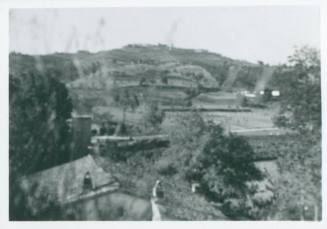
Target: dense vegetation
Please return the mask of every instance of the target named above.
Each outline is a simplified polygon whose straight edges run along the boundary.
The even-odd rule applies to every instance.
[[[317,50],[307,47],[303,47],[303,48],[295,50],[295,52],[289,59],[289,65],[285,66],[280,66],[276,75],[275,81],[279,84],[282,96],[280,112],[275,123],[280,126],[290,128],[295,130],[302,134],[313,135],[319,134],[321,129],[321,101],[320,78],[320,58]]]
[[[59,80],[62,82],[69,82],[74,80],[80,77],[79,73],[73,58],[71,58],[71,55],[57,54],[42,56],[33,56],[15,53],[10,53],[9,58],[10,59],[9,66],[11,74],[18,75],[25,72],[29,72],[37,70],[38,71],[48,72],[52,72],[57,80]]]
[[[24,211],[20,201],[24,201],[16,184],[17,179],[22,176],[66,162],[70,160],[70,142],[71,138],[66,120],[70,117],[72,109],[72,105],[65,85],[57,80],[55,73],[51,72],[30,71],[20,74],[10,74],[9,79],[10,99],[9,97],[10,109],[10,118],[9,122],[10,126],[9,154],[10,172],[10,196],[11,218],[16,219],[28,218],[29,213]]]
[[[23,175],[61,163],[68,160],[69,156],[70,139],[68,126],[66,120],[70,117],[72,109],[72,105],[65,85],[57,80],[56,77],[47,72],[42,73],[35,71],[19,75],[10,75],[10,133],[10,160],[11,164],[10,168],[17,170],[18,173]]]
[[[276,117],[276,124],[282,127],[292,129],[299,135],[293,142],[284,143],[284,155],[280,155],[280,166],[282,174],[281,178],[281,182],[279,186],[280,200],[278,208],[289,213],[279,218],[288,218],[299,219],[306,219],[306,215],[309,214],[311,218],[317,219],[321,218],[321,116],[320,63],[320,56],[318,50],[306,46],[301,48],[296,49],[293,55],[289,57],[289,61],[288,65],[280,66],[277,80],[280,84],[282,93],[280,114]]]
[[[206,124],[197,113],[178,116],[175,121],[170,124],[166,123],[168,132],[171,137],[172,146],[164,152],[161,161],[168,161],[167,165],[172,166],[179,171],[177,176],[181,176],[190,183],[199,183],[200,187],[199,192],[210,202],[216,203],[222,212],[232,218],[239,219],[243,218],[260,219],[266,217],[265,207],[270,205],[273,197],[271,192],[264,187],[264,196],[257,195],[257,189],[255,183],[258,182],[263,184],[267,181],[264,174],[254,165],[254,153],[252,147],[245,138],[227,133],[219,126]]]
[[[151,186],[157,178],[164,181],[165,205],[172,207],[179,203],[186,208],[206,212],[207,216],[221,214],[220,211],[232,218],[239,219],[243,217],[249,219],[258,219],[263,216],[262,209],[271,199],[270,195],[266,201],[256,197],[256,187],[251,182],[262,181],[265,177],[254,165],[252,148],[243,137],[227,135],[220,126],[208,126],[197,113],[180,114],[174,119],[166,119],[154,133],[165,133],[169,135],[171,145],[165,149],[133,151],[120,150],[117,146],[109,145],[105,152],[112,152],[103,154],[107,156],[103,163],[105,168],[123,181],[122,185],[127,189],[137,188],[137,193],[147,196],[151,191]],[[192,194],[190,187],[193,182],[202,184],[197,194]],[[190,213],[182,211],[180,217],[190,219]],[[191,199],[198,207],[194,207],[189,203]],[[217,208],[209,202],[215,203],[221,206]],[[161,123],[157,120],[156,127]],[[111,147],[116,147],[113,151]]]

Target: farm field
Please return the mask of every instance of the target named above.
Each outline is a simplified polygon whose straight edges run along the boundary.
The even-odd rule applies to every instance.
[[[283,131],[279,129],[274,126],[273,119],[277,111],[274,107],[273,109],[253,109],[249,112],[231,112],[211,111],[207,111],[201,112],[201,115],[205,121],[210,121],[217,124],[222,124],[228,131],[241,134],[242,135],[251,135],[253,134],[266,135],[283,133]],[[180,112],[169,112],[167,117],[172,117],[176,116],[180,114]],[[212,105],[212,108],[217,108],[217,106]],[[184,112],[190,112],[189,110]]]
[[[281,134],[284,132],[274,126],[273,120],[275,113],[271,111],[267,110],[259,109],[254,109],[250,112],[211,112],[203,113],[204,118],[207,120],[211,120],[216,123],[224,122],[227,129],[233,133],[237,133],[241,135],[257,135],[255,134],[262,135]]]

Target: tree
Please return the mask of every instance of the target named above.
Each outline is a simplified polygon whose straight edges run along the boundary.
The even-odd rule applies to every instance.
[[[176,113],[175,117],[170,119],[166,119],[163,123],[162,128],[164,133],[167,133],[170,137],[173,144],[179,145],[184,148],[194,149],[194,146],[199,144],[198,139],[205,134],[206,125],[199,112],[195,111],[188,113]]]
[[[213,126],[209,128],[210,134],[209,139],[206,143],[201,154],[197,158],[192,169],[190,178],[197,179],[202,185],[204,195],[211,201],[222,203],[222,209],[227,216],[234,217],[250,217],[256,219],[262,216],[257,213],[260,210],[256,204],[254,198],[256,191],[255,187],[250,188],[250,182],[261,181],[264,177],[260,170],[256,168],[253,162],[254,160],[254,153],[250,144],[242,137],[234,135],[226,135],[220,126]],[[254,208],[258,208],[254,213]]]
[[[318,50],[306,46],[296,49],[293,55],[289,57],[289,64],[280,66],[275,76],[275,84],[279,85],[281,94],[281,104],[280,111],[275,121],[278,126],[294,130],[297,134],[292,143],[291,148],[285,144],[283,151],[285,153],[280,155],[280,169],[282,173],[279,185],[279,204],[277,212],[289,212],[293,209],[293,214],[287,214],[291,217],[297,219],[305,219],[305,208],[313,204],[314,212],[312,219],[318,220],[321,215],[321,103],[320,80],[320,58]]]
[[[70,142],[68,126],[66,120],[71,117],[72,105],[65,85],[59,82],[54,78],[35,72],[28,72],[30,73],[19,75],[10,75],[10,155],[11,169],[17,170],[18,173],[22,175],[27,174],[51,165],[64,162],[68,156]]]
[[[165,115],[165,113],[161,110],[159,106],[158,101],[148,101],[148,103],[144,104],[143,107],[143,114],[141,119],[138,123],[134,128],[137,132],[136,134],[148,135],[151,134],[159,134],[161,130],[161,124],[164,119]]]
[[[280,66],[275,77],[276,84],[280,87],[281,96],[281,106],[279,114],[276,118],[276,124],[279,126],[293,129],[302,134],[310,136],[320,134],[321,126],[321,102],[320,79],[320,59],[318,50],[306,46],[295,50],[293,55],[289,57],[289,64],[285,66]]]
[[[264,89],[264,93],[262,97],[262,100],[264,103],[272,101],[272,90],[269,88],[267,87]]]
[[[43,73],[32,71],[22,74],[10,74],[9,79],[9,84],[10,96],[9,100],[10,106],[10,116],[9,125],[10,137],[9,141],[10,185],[10,206],[12,209],[16,196],[15,183],[19,177],[68,161],[70,158],[70,135],[68,126],[66,120],[71,117],[72,105],[65,85],[56,80],[48,71]],[[11,215],[10,217],[16,217]]]
[[[231,217],[242,216],[252,217],[256,219],[262,217],[260,215],[262,207],[254,203],[256,196],[255,187],[251,187],[250,182],[259,181],[263,179],[263,175],[255,166],[253,162],[254,156],[253,149],[246,139],[239,136],[227,135],[222,127],[215,125],[207,125],[202,118],[200,114],[195,111],[187,114],[181,114],[174,118],[165,120],[163,124],[163,131],[169,135],[171,144],[169,148],[163,152],[162,160],[178,169],[178,175],[183,177],[190,182],[197,182],[201,184],[201,192],[210,202],[221,203],[223,206],[223,212]],[[238,207],[232,207],[231,202],[240,204]],[[256,209],[256,213],[249,213],[252,209]],[[251,207],[249,203],[253,203]]]
[[[163,152],[162,159],[166,160],[175,166],[179,170],[179,174],[183,176],[183,175],[189,171],[197,157],[201,153],[205,143],[207,140],[207,135],[205,131],[206,125],[200,114],[195,111],[188,113],[177,113],[175,117],[170,118],[166,118],[161,125],[162,132],[169,136],[170,143],[170,147]]]
[[[302,220],[306,219],[317,220],[321,218],[321,140],[314,143],[299,137],[293,137],[293,139],[289,139],[287,143],[279,144],[278,149],[280,153],[278,163],[281,175],[276,183],[277,199],[271,215],[272,218],[284,220]],[[310,210],[304,210],[308,208]],[[307,216],[309,213],[310,217]]]
[[[62,220],[66,209],[61,208],[60,203],[52,196],[46,191],[39,192],[39,184],[35,182],[31,188],[27,188],[15,182],[15,183],[10,184],[10,190],[15,192],[10,194],[10,206],[9,210],[10,220],[20,221],[43,220]]]
[[[166,75],[162,75],[160,79],[161,79],[161,83],[167,85],[168,85],[168,76]]]
[[[136,94],[130,91],[126,88],[118,89],[118,88],[114,90],[113,95],[113,99],[115,104],[119,106],[122,110],[122,117],[121,126],[125,126],[126,116],[126,112],[128,108],[131,108],[133,110],[137,107],[139,106],[139,102],[138,98]]]

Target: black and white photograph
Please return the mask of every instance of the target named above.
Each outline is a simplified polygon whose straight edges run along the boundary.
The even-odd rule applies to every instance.
[[[116,7],[18,7],[9,9],[9,26],[8,73],[9,101],[9,140],[8,173],[9,177],[8,208],[9,221],[322,221],[322,155],[321,42],[320,5],[218,5],[214,6]]]

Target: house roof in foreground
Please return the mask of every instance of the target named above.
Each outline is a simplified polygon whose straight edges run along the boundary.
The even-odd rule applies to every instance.
[[[99,166],[96,163],[91,155],[86,156],[81,158],[67,163],[44,170],[38,172],[22,178],[20,183],[24,191],[30,190],[34,187],[35,195],[47,193],[58,201],[62,203],[75,196],[80,195],[83,191],[83,183],[84,177],[86,172],[90,172],[91,177],[92,181],[94,187],[98,187],[103,186],[113,181],[112,175],[105,171]]]

